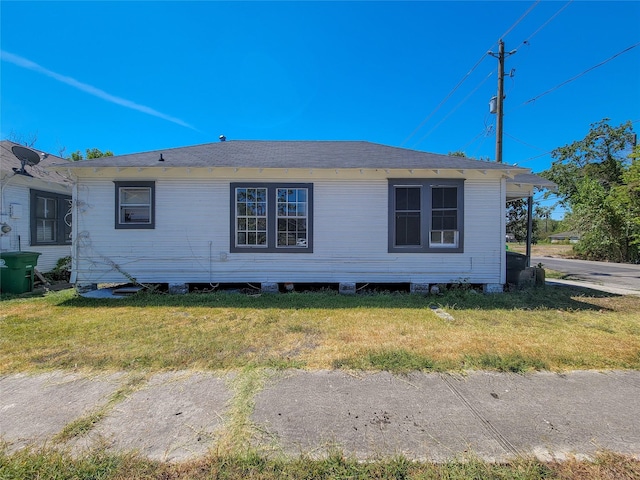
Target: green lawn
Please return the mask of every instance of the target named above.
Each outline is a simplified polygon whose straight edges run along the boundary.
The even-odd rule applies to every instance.
[[[303,457],[295,460],[268,459],[252,454],[229,456],[212,455],[199,460],[183,463],[164,463],[147,460],[134,455],[115,455],[99,450],[79,458],[53,450],[33,451],[23,450],[11,455],[4,455],[0,449],[0,477],[4,480],[43,479],[160,480],[204,480],[225,479],[244,480],[248,479],[265,480],[300,479],[350,479],[366,480],[370,479],[461,480],[469,479],[488,480],[628,480],[640,478],[640,461],[625,456],[608,453],[603,453],[590,462],[573,459],[563,462],[543,462],[532,459],[522,459],[506,464],[484,462],[472,457],[440,464],[409,461],[401,457],[362,463],[337,453],[320,460]]]
[[[436,297],[393,293],[343,296],[329,292],[247,296],[242,294],[216,293],[182,295],[144,294],[120,300],[88,299],[77,296],[72,289],[39,297],[6,299],[0,303],[0,373],[61,369],[78,369],[92,371],[203,369],[222,370],[253,367],[325,369],[338,368],[388,371],[490,369],[522,372],[532,369],[640,369],[640,297],[620,296],[562,287],[550,287],[496,295],[483,295],[460,289]],[[437,314],[443,312],[450,315],[447,320]]]
[[[53,445],[86,435],[105,414],[155,371],[180,369],[235,370],[234,395],[217,447],[202,459],[177,464],[156,462],[131,454],[116,454],[99,448],[77,457],[55,448],[25,449],[10,453],[0,443],[0,478],[6,480],[51,478],[70,479],[98,478],[107,480],[136,479],[397,479],[623,479],[640,478],[640,461],[607,452],[590,461],[573,459],[563,462],[543,462],[525,457],[503,465],[486,462],[471,457],[440,464],[410,461],[402,457],[362,463],[336,452],[325,459],[267,459],[250,448],[252,406],[266,368],[337,368],[404,372],[412,370],[433,371],[480,369],[520,372],[536,369],[640,369],[640,297],[624,297],[570,288],[545,288],[495,295],[484,295],[461,288],[436,296],[385,293],[342,296],[330,292],[253,295],[217,293],[183,295],[143,294],[120,300],[82,299],[72,290],[46,294],[5,297],[0,303],[0,374],[60,369],[90,372],[129,371],[130,381],[101,409],[71,422],[51,441]]]

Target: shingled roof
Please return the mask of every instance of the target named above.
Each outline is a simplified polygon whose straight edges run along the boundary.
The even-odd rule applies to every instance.
[[[342,169],[349,168],[390,169],[462,169],[511,170],[515,173],[530,171],[523,168],[454,156],[436,154],[362,141],[251,141],[239,140],[214,143],[93,159],[64,164],[64,168],[129,167],[145,168],[156,167],[181,167],[284,168]]]
[[[68,166],[71,162],[55,155],[46,154],[34,149],[40,156],[41,160],[36,166],[25,166],[25,172],[31,177],[50,182],[65,184],[71,184],[70,180],[66,177],[55,171],[47,169],[54,165],[59,166],[61,165]],[[2,140],[0,143],[0,169],[3,177],[17,175],[21,174],[16,172],[22,168],[21,162],[12,152],[12,147],[20,144],[7,140]]]

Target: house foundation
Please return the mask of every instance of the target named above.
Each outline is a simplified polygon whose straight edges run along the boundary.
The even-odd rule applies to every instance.
[[[429,284],[427,283],[411,283],[410,286],[410,293],[413,294],[420,294],[425,295],[429,294]]]
[[[356,284],[351,282],[341,282],[343,283],[339,283],[339,292],[340,294],[349,295],[354,295],[356,292]]]
[[[491,284],[484,284],[483,287],[483,293],[487,294],[502,293],[504,292],[504,285],[499,283],[493,283]]]
[[[274,282],[265,282],[261,283],[261,292],[264,293],[279,293],[279,287],[278,283]]]
[[[189,289],[188,284],[184,283],[169,283],[168,286],[168,293],[171,294],[178,294],[180,295],[188,293]]]

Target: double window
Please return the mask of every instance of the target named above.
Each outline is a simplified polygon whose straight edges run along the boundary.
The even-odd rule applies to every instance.
[[[259,250],[277,252],[312,252],[312,213],[313,191],[312,184],[255,184],[231,183],[231,251],[238,252]]]
[[[36,190],[30,190],[31,245],[65,245],[71,243],[71,197],[67,195],[58,194]]]
[[[155,182],[147,182],[120,181],[122,182],[115,182],[115,196],[116,200],[115,219],[115,229],[151,229],[155,228]]]
[[[463,180],[400,180],[394,179],[389,181],[389,252],[463,252],[463,219],[464,185]]]

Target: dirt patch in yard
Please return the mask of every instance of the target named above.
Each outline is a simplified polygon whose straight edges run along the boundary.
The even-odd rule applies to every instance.
[[[532,245],[531,255],[535,257],[546,257],[569,258],[577,258],[573,249],[573,245],[569,244],[536,244],[538,245]],[[526,253],[526,245],[523,243],[507,243],[509,250],[519,253]]]

